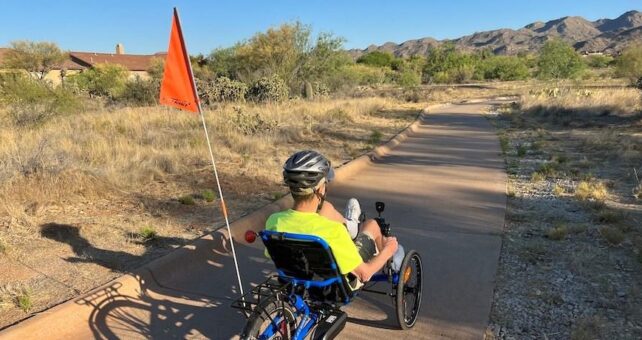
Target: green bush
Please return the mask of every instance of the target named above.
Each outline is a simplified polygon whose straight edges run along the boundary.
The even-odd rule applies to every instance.
[[[134,106],[148,106],[157,104],[161,84],[153,79],[148,80],[144,80],[137,76],[135,79],[127,81],[122,94],[116,99],[119,101]]]
[[[588,66],[592,68],[606,68],[611,65],[612,62],[613,64],[614,59],[613,57],[606,55],[590,55],[585,58],[585,61]]]
[[[491,57],[483,60],[480,65],[478,78],[489,80],[497,80],[506,81],[527,79],[530,74],[529,69],[524,59],[512,56],[497,56],[495,57]]]
[[[207,202],[212,202],[216,199],[216,195],[215,192],[209,189],[202,191],[202,195],[203,199]]]
[[[616,75],[621,77],[628,78],[633,83],[638,83],[639,88],[640,79],[642,79],[642,42],[631,46],[622,51],[621,55],[616,59]]]
[[[194,198],[190,195],[185,195],[180,197],[179,196],[178,200],[181,204],[188,205],[195,205],[195,203]]]
[[[400,71],[396,80],[397,84],[405,88],[412,88],[417,86],[421,84],[421,77],[419,73],[411,69],[405,69],[407,70]]]
[[[128,71],[123,66],[115,64],[99,64],[80,73],[69,77],[68,82],[73,84],[82,91],[87,93],[91,96],[106,97],[104,98],[115,99],[121,96],[125,90],[128,76]]]
[[[391,53],[387,52],[374,51],[365,54],[358,58],[356,62],[362,64],[378,67],[391,67],[395,58]],[[397,62],[394,64],[398,64],[398,60]]]
[[[220,77],[211,81],[197,81],[197,86],[199,86],[201,99],[204,104],[209,105],[218,102],[235,102],[244,101],[248,90],[247,85],[239,81],[232,80],[226,77]]]
[[[289,91],[285,82],[277,75],[273,75],[272,77],[263,77],[254,83],[247,94],[247,98],[256,102],[280,102],[288,99]]]
[[[380,144],[383,137],[383,135],[380,131],[376,130],[373,130],[371,133],[370,137],[369,135],[368,143],[374,146]]]
[[[140,229],[139,234],[143,242],[146,242],[154,240],[157,236],[157,232],[156,231],[153,227],[149,226],[145,226]]]
[[[456,50],[454,44],[446,44],[446,45],[435,48],[430,51],[423,65],[423,78],[424,82],[437,83],[442,83],[465,82],[472,79],[476,72],[476,67],[480,60],[481,56],[477,54],[463,53]]]
[[[39,124],[57,115],[77,113],[81,110],[82,105],[79,99],[73,93],[63,86],[53,87],[46,82],[33,79],[28,75],[20,73],[6,73],[0,75],[0,103],[4,104],[11,119],[18,126],[30,126]]]
[[[568,44],[562,41],[557,40],[553,40],[545,43],[541,50],[537,63],[538,67],[538,76],[543,79],[551,79],[576,78],[581,74],[585,67],[580,55]]]
[[[384,83],[386,79],[386,74],[383,68],[369,66],[361,64],[353,64],[349,65],[345,65],[335,78],[331,79],[331,88],[338,89],[360,85],[375,85]]]
[[[609,244],[614,246],[619,244],[623,241],[625,237],[624,235],[619,229],[611,227],[604,226],[599,229],[599,231],[601,235]]]

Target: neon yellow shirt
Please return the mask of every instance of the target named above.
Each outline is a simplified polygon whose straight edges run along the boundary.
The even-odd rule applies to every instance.
[[[266,230],[311,235],[319,237],[326,241],[330,247],[339,267],[341,274],[345,275],[351,272],[364,261],[361,257],[345,226],[338,222],[331,220],[316,213],[308,213],[290,209],[285,211],[275,213],[270,216],[266,222]]]

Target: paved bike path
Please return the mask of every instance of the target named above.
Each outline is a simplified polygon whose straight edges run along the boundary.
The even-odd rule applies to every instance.
[[[339,338],[354,339],[415,338],[421,339],[434,338],[481,339],[488,320],[501,241],[500,236],[504,220],[506,178],[497,137],[494,130],[480,114],[486,104],[480,103],[448,106],[430,113],[407,139],[388,154],[354,175],[331,187],[330,198],[338,208],[350,197],[358,197],[369,216],[374,216],[374,201],[381,200],[387,203],[385,216],[402,245],[407,249],[415,249],[422,255],[424,264],[424,294],[421,313],[417,325],[410,331],[395,330],[394,309],[390,298],[364,293],[346,308],[351,319]],[[155,261],[152,265],[124,277],[90,295],[48,310],[0,333],[0,338],[12,339],[45,338],[201,338],[234,339],[243,326],[245,318],[228,306],[237,293],[233,262],[228,253],[229,246],[221,233],[214,234],[178,251],[179,255]],[[236,246],[246,290],[260,282],[274,267],[263,255],[260,247]]]

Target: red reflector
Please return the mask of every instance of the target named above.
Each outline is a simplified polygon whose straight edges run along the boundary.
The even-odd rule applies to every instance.
[[[247,243],[252,243],[256,240],[257,234],[256,232],[249,230],[245,232],[245,239]]]

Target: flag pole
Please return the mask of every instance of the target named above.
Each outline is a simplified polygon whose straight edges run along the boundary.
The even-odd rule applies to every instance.
[[[221,206],[221,207],[229,237],[239,287],[239,291],[242,297],[244,293],[240,275],[238,263],[235,251],[234,243],[231,230],[226,206],[219,178],[211,144],[205,119],[200,99],[198,95],[198,91],[193,73],[191,62],[187,53],[186,41],[183,38],[183,48],[185,49],[184,54],[188,59],[187,63],[194,90],[196,95],[196,99],[198,107],[198,112],[200,116],[202,123],[210,156],[211,162],[217,185]],[[173,8],[176,13],[177,24],[181,32],[182,37],[182,30],[178,13],[178,8]]]

